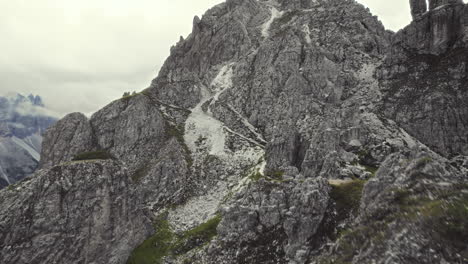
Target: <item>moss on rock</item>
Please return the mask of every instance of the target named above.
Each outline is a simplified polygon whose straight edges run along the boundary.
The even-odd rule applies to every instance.
[[[133,251],[126,264],[157,264],[164,263],[164,257],[176,257],[204,245],[212,240],[217,234],[216,230],[221,220],[221,216],[219,215],[196,227],[181,234],[177,234],[173,232],[167,219],[167,214],[163,214],[154,222],[155,234],[146,240],[138,247]]]
[[[76,161],[93,160],[103,160],[112,159],[112,157],[107,151],[103,150],[99,150],[99,151],[86,152],[75,155],[72,161]]]

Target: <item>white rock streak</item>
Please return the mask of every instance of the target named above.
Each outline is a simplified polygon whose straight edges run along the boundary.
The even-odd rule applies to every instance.
[[[194,164],[200,164],[209,155],[218,157],[228,171],[219,171],[218,180],[217,184],[206,191],[206,194],[194,197],[189,200],[183,205],[174,209],[169,211],[169,218],[172,228],[178,232],[190,229],[208,220],[213,217],[222,205],[223,201],[230,193],[234,193],[240,190],[247,181],[242,179],[240,174],[233,174],[232,171],[242,172],[244,169],[256,164],[264,155],[264,148],[257,142],[264,139],[258,133],[257,140],[251,139],[232,130],[223,123],[212,116],[210,109],[215,106],[221,94],[229,89],[233,88],[233,70],[234,64],[227,64],[222,67],[217,75],[213,80],[209,87],[201,87],[202,91],[202,99],[198,105],[192,109],[190,114],[186,122],[184,139],[191,151],[194,159]],[[239,145],[235,152],[226,147],[226,141],[229,136],[237,137]],[[245,125],[253,132],[256,132],[254,126],[248,126],[246,121]],[[208,102],[210,102],[205,110],[203,106]],[[259,170],[263,169],[260,165]]]
[[[214,95],[204,87],[202,87],[202,101],[193,109],[186,122],[185,131],[185,142],[193,153],[196,153],[200,147],[207,148],[210,155],[221,156],[225,155],[225,145],[226,137],[224,124],[213,117],[202,109],[203,105],[210,100],[217,101],[221,93],[232,87],[232,64],[223,67],[213,81],[211,85]]]
[[[312,41],[310,36],[311,32],[309,27],[308,25],[304,25],[303,28],[302,28],[305,35],[305,39],[308,44],[312,44]]]
[[[262,35],[264,38],[268,38],[269,36],[269,31],[272,24],[274,20],[282,16],[284,12],[281,11],[281,12],[275,7],[271,5],[269,5],[271,13],[270,19],[262,25]]]

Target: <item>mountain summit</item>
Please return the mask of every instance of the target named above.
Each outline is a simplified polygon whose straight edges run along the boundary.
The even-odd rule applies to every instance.
[[[148,89],[112,102],[89,118],[79,113],[69,114],[45,132],[39,171],[13,188],[0,191],[0,263],[94,263],[99,264],[208,263],[466,263],[468,259],[467,237],[468,233],[468,79],[467,62],[468,6],[459,1],[430,1],[430,8],[421,1],[410,1],[414,18],[410,25],[397,33],[390,32],[363,6],[352,0],[229,0],[208,10],[202,18],[194,17],[192,33],[172,47],[170,56]]]

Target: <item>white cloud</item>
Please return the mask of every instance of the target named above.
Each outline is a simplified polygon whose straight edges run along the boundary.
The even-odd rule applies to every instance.
[[[0,94],[12,91],[27,94],[40,94],[53,110],[63,113],[75,111],[90,112],[98,109],[127,91],[140,90],[146,88],[154,77],[169,53],[170,47],[178,41],[180,36],[186,36],[191,32],[193,15],[201,15],[209,8],[224,0],[79,0],[0,0],[0,51]],[[388,28],[396,30],[408,24],[410,17],[408,0],[358,0],[376,13]]]

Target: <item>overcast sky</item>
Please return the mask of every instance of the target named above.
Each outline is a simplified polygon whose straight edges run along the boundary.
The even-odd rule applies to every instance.
[[[190,33],[194,15],[201,15],[209,8],[224,0],[21,0],[0,0],[0,95],[13,92],[39,94],[53,110],[62,113],[77,111],[88,113],[96,110],[122,95],[126,91],[139,91],[147,87],[168,55],[170,47],[176,43],[181,35],[185,37]],[[408,0],[357,0],[370,8],[372,12],[378,16],[387,28],[396,31],[409,23],[410,17]]]

